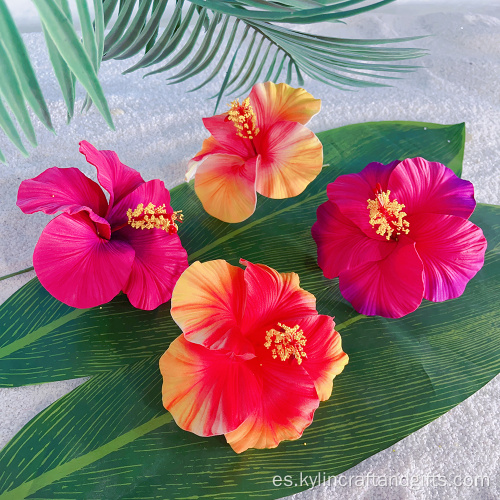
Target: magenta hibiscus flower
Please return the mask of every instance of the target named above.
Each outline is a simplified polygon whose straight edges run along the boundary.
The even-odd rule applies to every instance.
[[[171,209],[169,192],[162,181],[156,180],[145,182],[137,171],[121,163],[115,152],[98,150],[88,142],[82,140],[80,147],[88,162],[96,167],[99,184],[109,193],[109,203],[100,186],[75,168],[50,168],[35,178],[23,181],[19,188],[17,204],[24,213],[43,212],[47,214],[62,212],[45,227],[35,248],[33,258],[34,267],[41,284],[57,299],[72,307],[87,308],[108,302],[121,291],[125,292],[134,307],[150,310],[169,300],[176,281],[188,266],[187,254],[178,237],[176,220],[182,217]]]
[[[326,278],[338,277],[341,294],[362,314],[397,318],[414,311],[424,298],[436,302],[459,297],[464,291],[466,284],[482,268],[487,243],[481,229],[467,220],[476,208],[472,183],[457,177],[452,170],[439,163],[429,162],[421,157],[388,164],[371,163],[359,173],[340,176],[326,188],[329,200],[317,209],[317,222],[313,225],[312,234],[318,246],[318,262]]]

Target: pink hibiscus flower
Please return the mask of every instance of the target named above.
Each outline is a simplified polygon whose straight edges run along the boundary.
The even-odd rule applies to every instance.
[[[100,151],[87,142],[82,140],[80,147],[88,162],[95,166],[99,183],[109,194],[109,203],[100,186],[75,168],[50,168],[35,178],[23,181],[19,188],[17,204],[24,213],[43,212],[47,214],[63,213],[51,220],[42,233],[34,251],[33,262],[39,281],[54,297],[68,305],[78,308],[88,308],[108,302],[121,291],[125,292],[133,306],[143,309],[152,309],[169,300],[176,281],[188,265],[187,254],[178,237],[176,221],[183,216],[170,208],[170,196],[162,181],[156,180],[145,182],[137,171],[121,163],[114,151]]]
[[[170,346],[160,360],[160,369],[163,376],[163,404],[181,428],[201,436],[224,435],[237,454],[249,448],[274,448],[283,440],[297,440],[313,419],[313,415],[320,402],[329,399],[332,392],[333,378],[342,371],[349,358],[342,350],[340,336],[335,330],[333,318],[318,314],[315,307],[315,297],[299,287],[299,277],[294,273],[281,274],[265,265],[255,265],[243,260],[246,270],[233,266],[221,259],[204,263],[196,262],[185,271],[177,283],[173,293],[171,315],[184,332]]]
[[[229,111],[203,120],[205,126],[212,135],[204,141],[202,149],[189,163],[186,181],[195,175],[195,190],[206,211],[211,215],[226,222],[242,222],[254,213],[257,200],[256,192],[266,197],[280,199],[299,195],[321,171],[323,160],[323,147],[316,135],[304,126],[320,109],[321,102],[303,89],[295,89],[283,83],[277,85],[271,82],[255,84],[250,94],[241,104],[238,100],[233,101]]]
[[[339,277],[340,291],[359,313],[370,315],[379,315],[392,318],[401,317],[417,309],[423,298],[436,302],[459,297],[464,291],[466,284],[482,268],[487,243],[480,228],[468,221],[475,207],[473,187],[471,183],[457,177],[452,170],[439,163],[429,162],[421,157],[388,164],[371,163],[359,173],[340,176],[326,188],[329,200],[317,209],[317,222],[313,225],[312,234],[318,246],[318,262],[326,278]]]

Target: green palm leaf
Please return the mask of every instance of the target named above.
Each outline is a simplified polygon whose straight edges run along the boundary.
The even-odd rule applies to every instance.
[[[326,199],[326,186],[339,175],[360,170],[367,163],[421,155],[433,161],[442,161],[460,175],[465,135],[463,124],[447,126],[423,123],[389,122],[354,125],[320,133],[328,166],[301,196],[285,200],[259,198],[257,212],[242,224],[228,225],[206,215],[190,183],[172,189],[172,203],[187,215],[180,234],[191,261],[224,258],[235,265],[240,257],[272,266],[282,272],[298,271],[302,287],[316,295],[319,313],[334,315],[350,362],[335,382],[333,397],[316,411],[314,422],[299,441],[284,442],[275,450],[251,450],[237,456],[221,437],[201,438],[179,429],[161,405],[161,380],[157,359],[180,332],[170,316],[168,303],[153,311],[134,310],[123,295],[100,307],[81,311],[65,306],[46,293],[35,278],[0,307],[0,382],[4,386],[46,382],[82,376],[93,377],[41,413],[18,434],[0,454],[0,500],[20,500],[24,498],[77,499],[100,498],[278,498],[311,486],[298,483],[289,487],[274,487],[274,475],[317,474],[318,469],[334,476],[419,429],[469,396],[497,374],[500,367],[500,341],[496,306],[500,296],[499,207],[479,205],[471,219],[483,229],[489,243],[484,266],[458,299],[437,303],[425,302],[413,313],[399,320],[359,316],[340,295],[337,280],[325,280],[316,262],[316,248],[310,233],[318,205]]]
[[[74,115],[76,81],[88,92],[81,110],[88,110],[93,102],[109,126],[113,127],[112,118],[97,75],[103,60],[128,59],[143,51],[143,57],[124,73],[149,68],[145,76],[168,72],[168,84],[181,83],[206,71],[211,73],[191,90],[198,90],[222,73],[220,90],[216,96],[218,105],[223,95],[246,93],[258,81],[269,80],[303,83],[303,74],[340,89],[368,86],[382,86],[416,67],[412,65],[401,65],[399,61],[417,58],[424,54],[423,50],[383,46],[392,42],[404,42],[416,39],[368,40],[341,39],[303,33],[275,23],[309,24],[324,21],[335,22],[377,8],[395,0],[327,0],[323,1],[309,0],[270,1],[262,0],[178,0],[170,9],[166,0],[76,0],[81,35],[76,32],[72,20],[68,0],[33,0],[40,16],[51,63],[66,105],[69,122]],[[35,133],[29,114],[28,105],[46,127],[53,130],[50,114],[20,35],[4,1],[0,0],[0,98],[9,118],[3,112],[0,127],[23,154],[27,153],[16,127],[16,123],[31,144],[36,145]],[[90,18],[90,2],[94,5],[95,19]]]

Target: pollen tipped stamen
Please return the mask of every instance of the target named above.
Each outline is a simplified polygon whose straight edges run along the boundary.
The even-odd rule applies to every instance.
[[[127,211],[128,223],[132,228],[139,229],[159,229],[164,230],[170,234],[176,234],[178,231],[178,226],[177,222],[182,223],[183,219],[182,210],[176,211],[169,213],[167,212],[165,204],[157,207],[152,203],[150,203],[145,207],[141,202],[136,209],[129,208]]]
[[[278,322],[278,326],[283,330],[281,331],[274,329],[267,331],[264,346],[269,350],[272,346],[271,354],[274,359],[280,358],[283,362],[291,358],[295,358],[299,366],[307,355],[303,350],[307,340],[303,332],[297,324],[292,328]]]
[[[243,138],[252,140],[259,132],[256,121],[256,116],[250,103],[250,99],[247,98],[241,102],[237,99],[231,103],[226,120],[232,121],[237,131],[237,135]]]
[[[379,182],[374,190],[375,198],[367,200],[370,219],[369,222],[373,227],[379,226],[376,233],[383,236],[385,235],[387,240],[393,238],[397,240],[398,236],[402,233],[409,234],[409,222],[404,219],[406,212],[402,211],[405,206],[404,204],[399,204],[396,199],[390,202],[390,191],[383,192]]]

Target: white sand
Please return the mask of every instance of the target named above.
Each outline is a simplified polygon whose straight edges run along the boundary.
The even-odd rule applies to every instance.
[[[366,89],[350,93],[343,93],[309,80],[304,85],[314,95],[323,99],[323,110],[310,124],[315,132],[351,123],[378,120],[410,120],[449,123],[467,122],[467,138],[463,177],[474,182],[477,202],[500,204],[499,154],[500,142],[500,1],[423,2],[404,0],[348,21],[348,26],[326,24],[308,29],[336,36],[376,38],[431,34],[435,35],[413,44],[429,48],[431,55],[420,61],[424,68],[388,89]],[[78,152],[78,141],[85,138],[101,149],[114,149],[125,163],[140,170],[145,179],[161,178],[170,188],[181,182],[187,160],[197,151],[206,134],[200,119],[213,113],[213,101],[204,100],[218,89],[216,84],[196,94],[184,94],[185,86],[167,87],[163,75],[142,79],[140,73],[124,76],[119,75],[130,63],[116,62],[105,63],[101,72],[101,80],[114,116],[117,132],[111,132],[94,108],[86,115],[77,115],[70,126],[65,126],[65,110],[39,33],[31,33],[25,37],[51,111],[58,135],[54,136],[37,123],[36,127],[40,145],[26,160],[0,135],[0,147],[9,159],[8,166],[0,166],[0,186],[2,197],[0,212],[0,276],[29,267],[34,246],[49,217],[42,214],[24,216],[15,205],[18,186],[23,179],[35,176],[51,166],[78,166],[91,177],[95,173]],[[479,392],[439,419],[400,442],[363,462],[346,473],[348,477],[362,476],[365,484],[357,486],[353,478],[351,486],[318,487],[296,496],[301,499],[491,499],[500,498],[500,411],[500,376]],[[0,447],[4,446],[23,425],[49,404],[79,384],[80,380],[11,389],[0,389]],[[429,478],[437,473],[452,481],[455,476],[489,476],[490,487],[431,486]],[[417,486],[377,487],[367,483],[369,472],[377,476],[420,477]],[[0,282],[0,303],[35,275],[31,273]],[[81,107],[83,92],[79,89],[77,108]],[[321,463],[316,472],[323,472]]]

